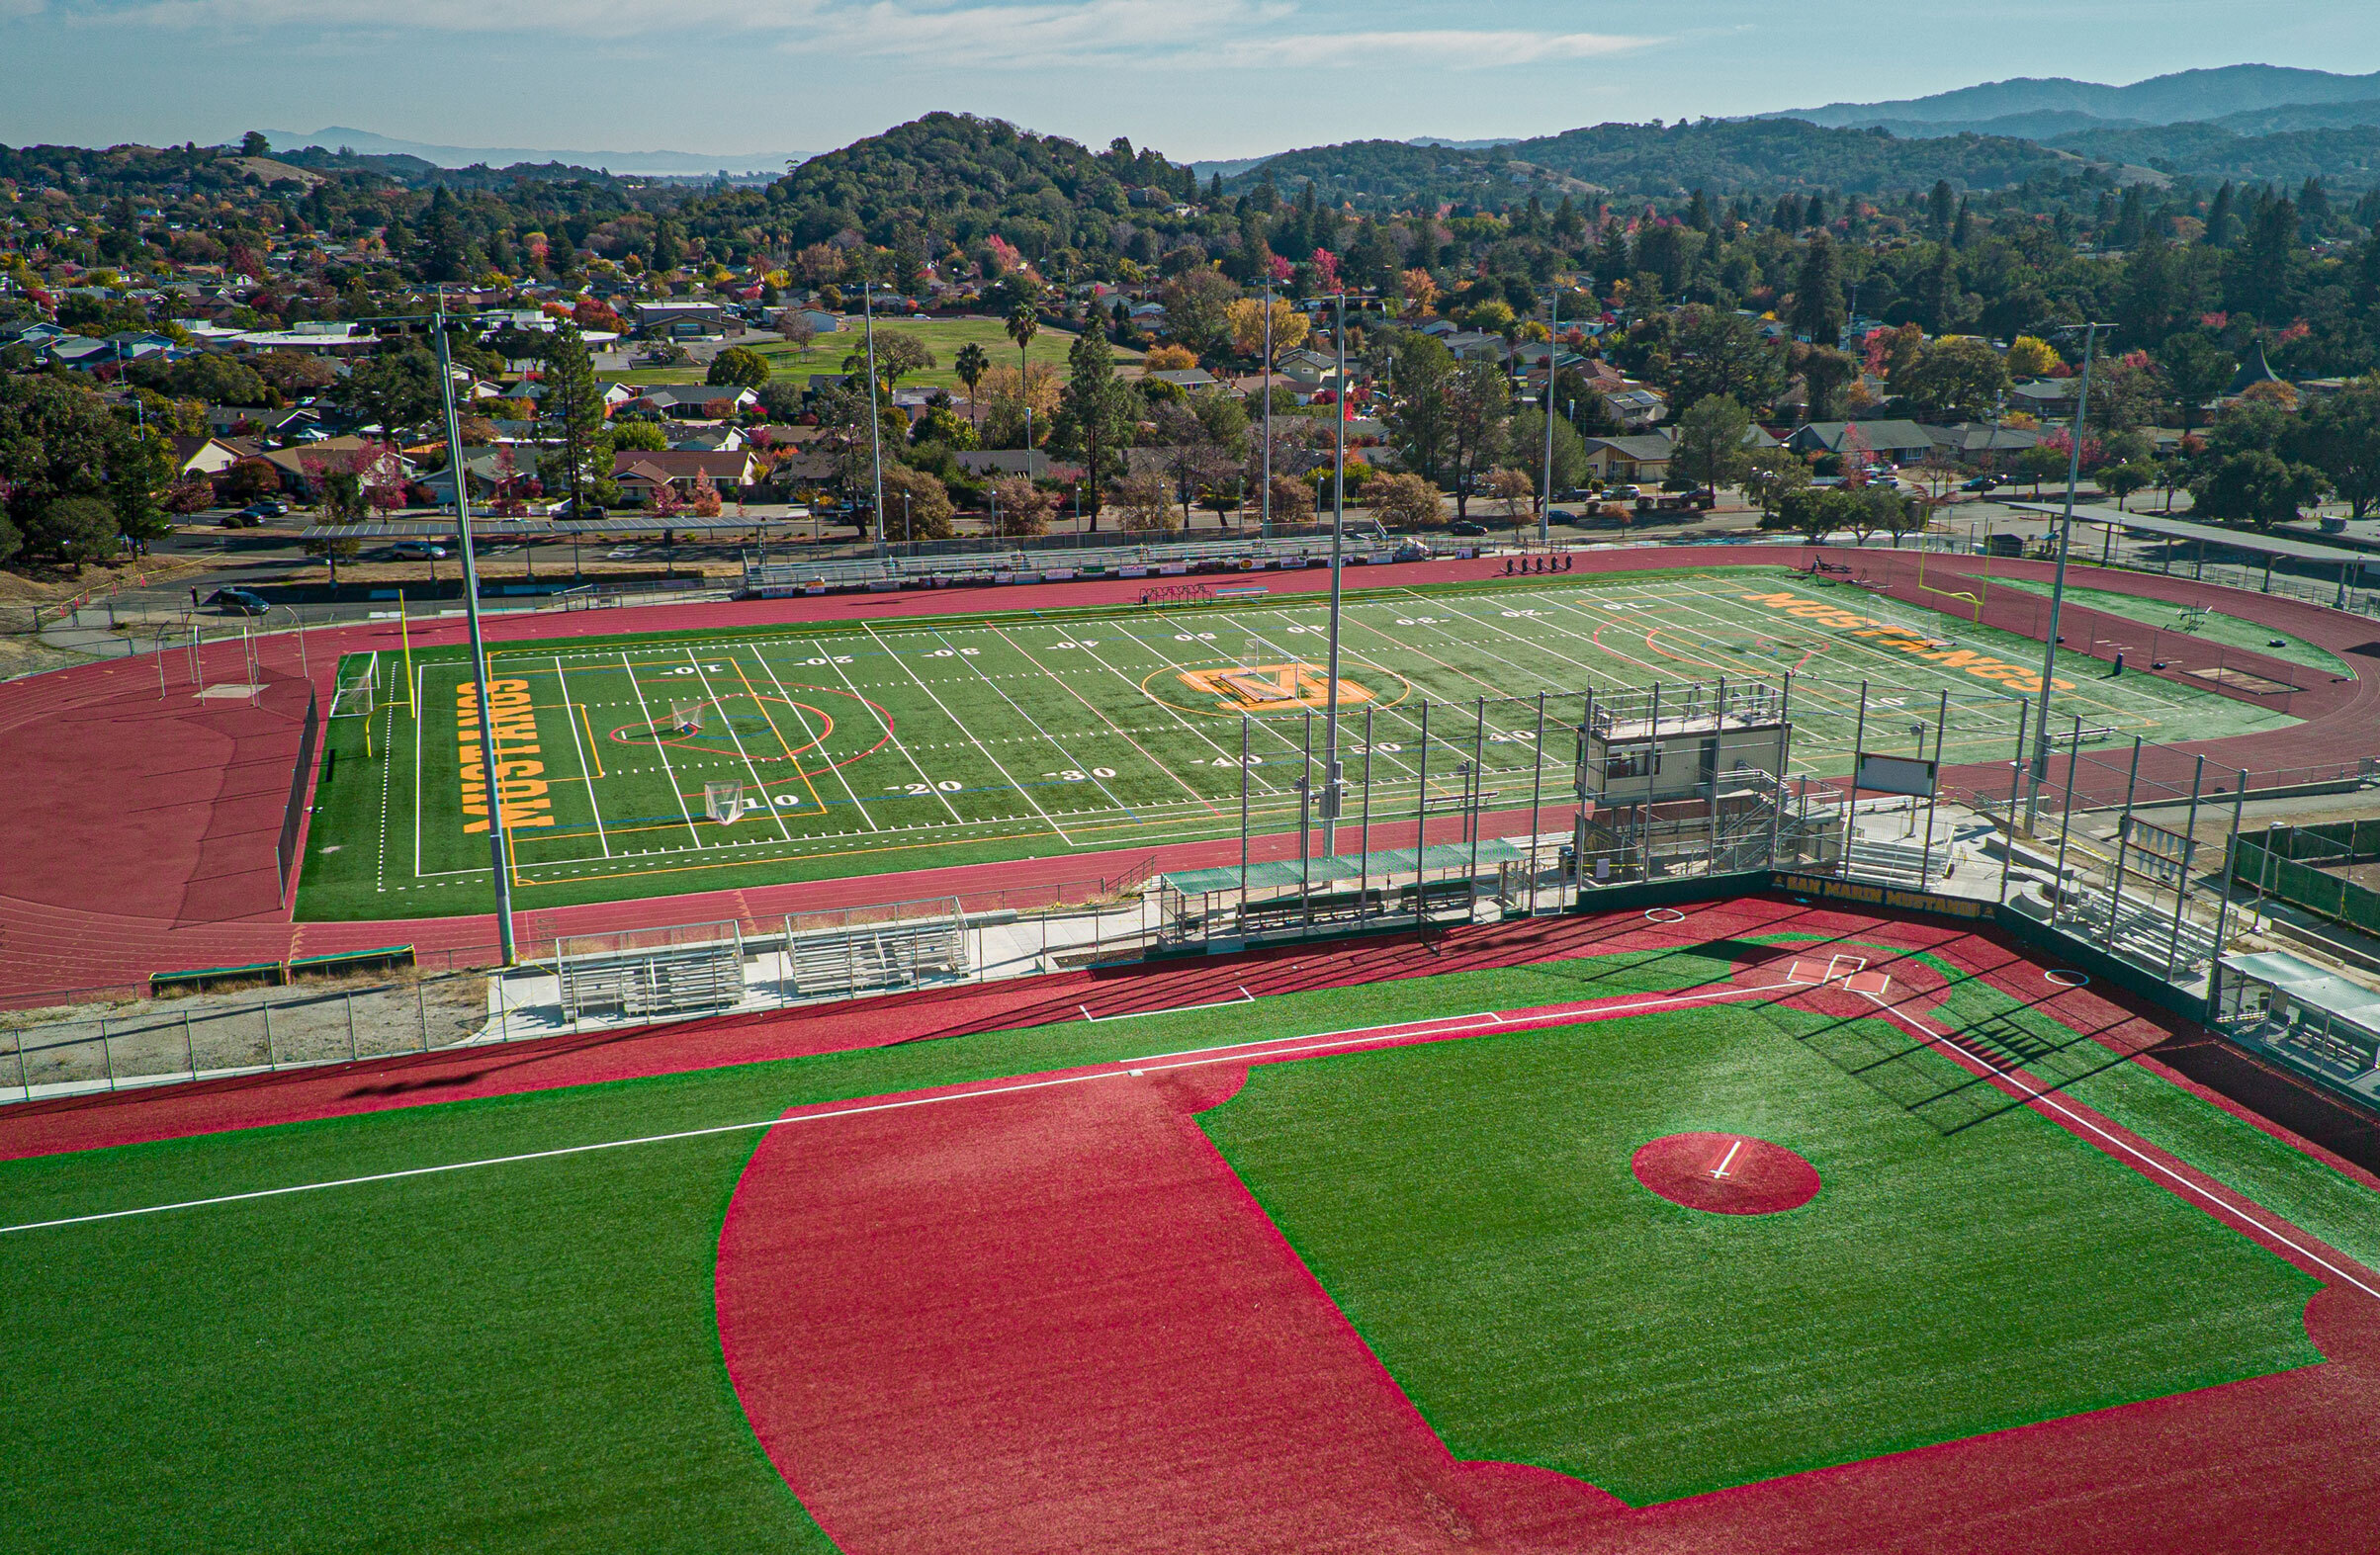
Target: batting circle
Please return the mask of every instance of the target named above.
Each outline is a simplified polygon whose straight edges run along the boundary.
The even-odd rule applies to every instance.
[[[1745,1135],[1704,1132],[1667,1135],[1641,1146],[1631,1159],[1631,1171],[1641,1185],[1659,1197],[1692,1210],[1724,1215],[1762,1215],[1794,1210],[1812,1200],[1822,1183],[1812,1164],[1786,1147]]]
[[[2088,974],[2073,969],[2054,968],[2043,972],[2044,981],[2053,986],[2066,989],[2078,989],[2088,987],[2091,981]]]
[[[1642,915],[1645,921],[1659,923],[1673,923],[1685,921],[1686,915],[1677,909],[1666,907],[1647,908]]]

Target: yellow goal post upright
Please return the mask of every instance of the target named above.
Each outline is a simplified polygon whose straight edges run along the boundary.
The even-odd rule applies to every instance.
[[[1958,554],[1959,547],[1949,543],[1961,533],[1957,525],[1937,512],[1929,517],[1918,532],[1918,556],[1916,583],[1919,592],[1961,602],[1959,608],[1940,606],[1949,613],[1966,614],[1974,624],[1980,624],[1988,591],[1989,549],[1986,545],[1978,559],[1982,569],[1974,580],[1974,588],[1959,587],[1943,588],[1927,582],[1927,559],[1938,550],[1954,555]],[[1936,568],[1936,579],[1942,580],[1941,570]]]
[[[398,594],[400,640],[404,674],[404,687],[403,706],[418,725],[419,710],[416,704],[414,679],[409,641],[409,620],[401,587]]]

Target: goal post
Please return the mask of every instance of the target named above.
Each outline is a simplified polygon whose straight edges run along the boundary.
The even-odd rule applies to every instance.
[[[705,812],[709,819],[722,825],[732,825],[741,819],[746,810],[745,785],[742,781],[712,781],[705,784]]]
[[[1241,650],[1232,665],[1217,677],[1222,686],[1253,707],[1297,700],[1303,659],[1253,634],[1244,639]]]
[[[379,656],[376,650],[368,656],[361,672],[353,676],[344,676],[335,690],[327,716],[331,719],[368,717],[374,711],[379,682]]]

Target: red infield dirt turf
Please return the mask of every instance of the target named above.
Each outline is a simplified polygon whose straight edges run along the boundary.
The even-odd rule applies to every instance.
[[[0,684],[0,768],[52,800],[0,815],[0,1006],[44,1002],[41,993],[134,985],[149,973],[412,943],[426,955],[492,944],[492,921],[483,916],[296,925],[278,896],[271,858],[306,696],[295,641],[285,635],[258,638],[262,705],[195,699],[173,663],[168,697],[159,699],[153,658],[116,659]],[[551,909],[523,927],[537,937],[1114,876],[1136,867],[1189,868],[1238,856],[1230,841],[939,870]],[[1108,581],[494,617],[487,634],[498,643],[625,632],[697,630],[1004,609],[1055,609],[1137,600],[1139,580]],[[2247,650],[2225,649],[2226,661],[2261,679],[2299,687],[2285,697],[2240,695],[2308,720],[2290,731],[2153,748],[2144,757],[2143,780],[2186,783],[2193,756],[2205,753],[2210,770],[2332,772],[2370,752],[2372,728],[2380,727],[2380,676],[2333,677]],[[2353,660],[2380,657],[2380,628],[2308,603],[2171,578],[2080,568],[2078,583],[2204,605],[2287,631]],[[1577,554],[1577,576],[1698,566],[1808,564],[1806,546],[1662,547]],[[1497,579],[1502,563],[1493,558],[1354,570],[1351,589]],[[2068,603],[2066,653],[2110,658],[2150,629]],[[395,626],[374,624],[309,633],[307,662],[324,698],[339,653],[395,646]],[[1920,604],[1911,553],[1837,550],[1879,594]],[[2003,589],[1990,594],[1986,623],[2036,633],[2040,601]],[[1986,764],[1947,769],[1943,780],[1954,789],[2004,787],[2005,768]],[[1277,596],[1327,588],[1324,569],[1266,575]],[[1937,589],[1979,564],[1972,559],[1929,558],[1929,580]],[[244,679],[235,645],[222,645],[209,680]],[[1994,576],[2047,576],[2047,563],[1993,561]],[[458,640],[457,622],[419,627],[424,645]],[[1524,812],[1489,820],[1508,830]]]
[[[1799,1208],[1815,1198],[1822,1183],[1814,1166],[1796,1152],[1762,1139],[1692,1131],[1666,1136],[1643,1144],[1631,1157],[1631,1169],[1640,1185],[1664,1199],[1691,1209],[1726,1215],[1766,1215]]]

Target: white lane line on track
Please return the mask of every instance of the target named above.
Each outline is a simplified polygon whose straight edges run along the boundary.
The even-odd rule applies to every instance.
[[[628,1148],[921,1107],[1243,1060],[1251,1062],[1353,1047],[1457,1036],[1480,1030],[1524,1029],[1619,1017],[1662,1005],[1703,1002],[1787,991],[1784,987],[1723,987],[1686,994],[1656,995],[1624,1005],[1548,1006],[1515,1012],[1514,1020],[1490,1011],[1342,1031],[1190,1049],[1113,1062],[1084,1073],[853,1105],[835,1106],[765,1119],[452,1163],[111,1211],[0,1226],[0,1236],[119,1220]]]

